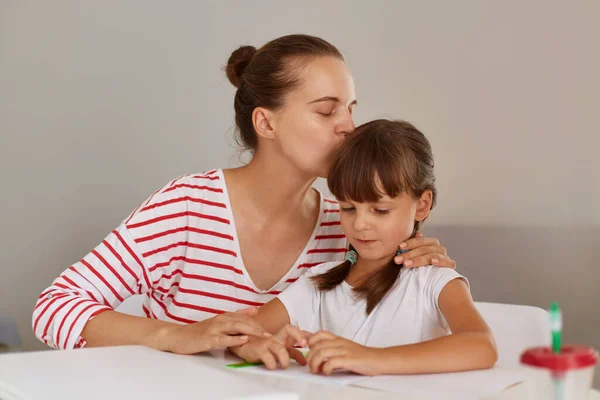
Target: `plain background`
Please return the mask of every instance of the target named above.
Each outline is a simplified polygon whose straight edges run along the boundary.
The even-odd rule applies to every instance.
[[[439,238],[470,280],[476,300],[537,305],[546,308],[557,299],[565,311],[565,341],[600,346],[600,185],[599,172],[600,122],[600,1],[368,1],[114,1],[4,1],[0,2],[0,136],[1,212],[0,315],[15,317],[26,350],[44,348],[31,334],[31,312],[38,295],[63,270],[82,257],[151,193],[172,178],[217,167],[238,166],[240,158],[234,142],[233,89],[221,69],[233,49],[242,44],[258,45],[288,33],[309,33],[328,39],[344,53],[356,81],[359,104],[355,114],[357,124],[378,117],[407,118],[430,137],[435,155],[440,201],[424,231]]]

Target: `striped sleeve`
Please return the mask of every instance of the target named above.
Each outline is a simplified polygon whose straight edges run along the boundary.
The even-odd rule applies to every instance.
[[[70,349],[81,345],[80,334],[87,322],[102,311],[114,309],[130,295],[148,293],[150,286],[147,269],[135,242],[124,224],[122,224],[112,232],[93,250],[81,260],[68,268],[40,295],[34,309],[32,322],[34,334],[43,342],[49,346],[62,349]]]

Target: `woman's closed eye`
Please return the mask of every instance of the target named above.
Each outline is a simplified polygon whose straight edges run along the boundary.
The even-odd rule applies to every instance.
[[[330,116],[334,114],[335,113],[335,109],[319,109],[321,110],[316,110],[316,111],[319,115],[326,116]]]

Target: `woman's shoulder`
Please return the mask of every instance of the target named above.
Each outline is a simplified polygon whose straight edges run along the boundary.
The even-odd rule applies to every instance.
[[[219,214],[228,207],[223,176],[221,169],[213,169],[203,172],[183,175],[169,181],[153,193],[137,207],[134,211],[124,222],[128,226],[150,218],[162,218],[169,215],[175,215],[186,212],[199,207],[207,207],[212,209],[211,214]]]
[[[166,187],[166,191],[171,191],[179,189],[180,192],[185,192],[196,191],[196,193],[201,193],[206,190],[219,193],[224,193],[225,183],[222,170],[220,169],[214,169],[202,172],[184,175],[172,180]]]
[[[340,209],[338,201],[333,198],[329,197],[318,191],[321,198],[320,219],[320,223],[319,228],[332,234],[338,234],[342,233],[341,229],[340,218]]]
[[[323,202],[323,211],[335,212],[339,212],[339,207],[340,209],[339,203],[335,198],[327,196],[321,193],[320,195],[321,195]]]

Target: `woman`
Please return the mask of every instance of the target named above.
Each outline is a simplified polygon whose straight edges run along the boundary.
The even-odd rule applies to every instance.
[[[46,344],[55,348],[140,344],[156,349],[186,354],[201,352],[212,348],[241,345],[251,336],[268,335],[254,318],[255,308],[270,300],[314,265],[343,259],[346,245],[339,221],[339,205],[310,187],[317,177],[326,176],[334,151],[354,129],[352,113],[356,103],[353,79],[339,51],[325,40],[305,35],[290,35],[273,40],[258,50],[246,45],[233,52],[226,67],[227,76],[237,88],[234,105],[240,142],[254,154],[252,160],[243,167],[180,177],[159,189],[88,255],[65,271],[40,296],[33,312],[33,332]],[[395,259],[409,268],[431,264],[455,268],[455,264],[435,239],[418,237],[398,245],[410,251]],[[134,294],[146,295],[143,308],[147,318],[126,315],[113,311],[123,300]]]

